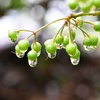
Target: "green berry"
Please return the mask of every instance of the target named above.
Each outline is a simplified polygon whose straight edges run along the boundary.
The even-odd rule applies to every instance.
[[[22,53],[19,48],[17,44],[15,47],[15,52],[18,53]]]
[[[69,31],[71,32],[71,36],[72,40],[74,40],[76,36],[76,32],[72,29]]]
[[[46,51],[49,53],[54,53],[56,50],[56,44],[55,43],[51,43],[46,46]]]
[[[93,4],[98,8],[100,8],[100,0],[93,0]]]
[[[82,23],[83,19],[82,17],[78,17],[75,19],[78,24],[78,26],[82,27],[83,25],[83,21]]]
[[[86,13],[88,13],[90,10],[92,5],[89,1],[88,3],[85,3],[80,6],[82,11]]]
[[[17,39],[19,33],[15,30],[13,29],[12,29],[8,31],[8,37],[12,39]]]
[[[40,43],[38,42],[35,43],[31,45],[31,49],[36,50],[34,51],[39,52],[40,51],[42,47]]]
[[[26,39],[22,40],[21,39],[18,43],[18,45],[19,49],[25,51],[23,50],[27,50],[29,45],[29,41]]]
[[[69,38],[66,36],[65,36],[63,41],[63,45],[64,47],[69,44]]]
[[[95,21],[93,27],[95,31],[100,31],[100,21],[97,21],[96,23]]]
[[[80,52],[77,48],[76,51],[74,55],[70,56],[72,58],[76,59],[80,57]]]
[[[78,2],[75,0],[68,0],[68,3],[67,1],[69,8],[70,6],[70,9],[74,10],[74,8],[75,10],[78,5]]]
[[[90,39],[90,45],[93,46],[97,46],[98,41],[98,37],[96,36],[92,36]]]
[[[28,52],[27,55],[28,60],[36,60],[38,56],[37,52],[33,50],[32,50]]]
[[[78,46],[74,43],[70,44],[69,43],[66,47],[66,52],[70,55],[74,55],[76,51],[77,47]]]
[[[90,42],[91,42],[90,38],[86,37],[83,39],[83,45],[88,46],[90,46]]]
[[[59,35],[56,36],[55,41],[57,44],[61,44],[63,42],[64,38],[63,36],[59,34]]]
[[[53,39],[49,39],[45,41],[44,44],[46,47],[52,40]]]

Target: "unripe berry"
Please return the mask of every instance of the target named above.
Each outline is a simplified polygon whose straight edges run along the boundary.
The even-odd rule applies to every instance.
[[[22,53],[19,48],[17,44],[15,47],[15,52],[20,53]]]
[[[96,36],[92,36],[90,39],[90,45],[93,46],[97,46],[98,42],[98,37]]]
[[[83,19],[82,17],[78,17],[75,19],[78,24],[78,26],[82,27],[83,25],[83,21],[82,23]]]
[[[100,31],[100,21],[97,21],[96,23],[95,21],[93,27],[95,31]]]
[[[88,3],[83,4],[80,6],[82,11],[86,13],[88,13],[90,11],[92,4],[90,2],[86,2]]]
[[[49,44],[51,44],[49,43],[53,40],[51,39],[49,39],[44,42],[44,46],[47,46]]]
[[[90,42],[91,42],[90,38],[86,37],[83,39],[83,45],[88,46],[90,46]]]
[[[71,36],[72,40],[74,40],[76,36],[76,34],[75,30],[71,29],[70,32],[71,32]]]
[[[56,44],[55,43],[51,43],[46,46],[46,51],[49,53],[54,53],[56,50]]]
[[[38,56],[36,55],[38,55],[36,51],[32,50],[28,52],[27,55],[28,60],[36,60]]]
[[[74,55],[76,51],[77,47],[78,46],[74,43],[70,44],[69,43],[66,47],[66,52],[70,55]]]
[[[14,29],[12,29],[8,31],[8,37],[12,39],[17,39],[19,33]]]
[[[70,9],[74,10],[74,8],[75,10],[78,5],[78,2],[75,0],[68,0],[68,3],[67,1],[69,8],[70,6]]]
[[[42,47],[40,43],[38,42],[37,42],[33,44],[32,42],[31,49],[32,49],[36,51],[37,52],[39,52],[40,51]]]
[[[29,41],[26,39],[22,40],[21,39],[18,43],[18,45],[19,49],[25,51],[23,50],[27,50],[29,45]]]
[[[76,51],[74,55],[70,56],[72,58],[76,59],[80,57],[80,52],[77,48]]]
[[[93,4],[98,8],[100,8],[100,0],[93,0]]]
[[[66,36],[65,36],[63,41],[63,45],[64,47],[69,44],[69,38]]]
[[[63,42],[64,38],[63,36],[59,34],[59,35],[56,36],[55,41],[57,44],[61,44]]]

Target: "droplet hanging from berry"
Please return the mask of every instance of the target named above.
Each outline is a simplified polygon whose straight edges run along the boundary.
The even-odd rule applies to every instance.
[[[80,57],[76,58],[71,58],[70,56],[70,60],[73,65],[78,65],[80,60]]]
[[[57,53],[56,52],[52,53],[48,53],[47,51],[48,57],[52,59],[56,57]]]
[[[28,63],[30,67],[35,67],[37,64],[37,59],[35,60],[28,60]]]

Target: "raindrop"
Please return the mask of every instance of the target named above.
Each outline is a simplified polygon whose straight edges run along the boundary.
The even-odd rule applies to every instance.
[[[38,53],[37,51],[37,56],[40,56],[41,52],[40,50]]]
[[[71,63],[74,65],[78,65],[79,61],[80,61],[80,57],[78,58],[71,58],[70,56]]]
[[[87,51],[91,51],[90,50],[96,49],[97,46],[88,46],[84,45],[84,49]]]
[[[28,50],[20,50],[20,52],[24,53]]]
[[[47,52],[49,58],[53,59],[54,58],[55,58],[57,53],[56,52],[52,53],[49,53]]]
[[[56,44],[57,49],[62,49],[63,48],[63,44]]]
[[[19,58],[23,58],[25,54],[26,53],[17,53],[16,51],[16,56]]]
[[[13,39],[9,38],[11,42],[15,43],[17,40],[18,39]]]
[[[30,67],[35,67],[37,64],[37,59],[35,60],[28,60],[28,63]]]

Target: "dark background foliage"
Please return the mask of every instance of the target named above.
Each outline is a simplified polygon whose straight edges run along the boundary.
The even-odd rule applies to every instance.
[[[2,36],[4,33],[0,33],[1,38],[0,42],[4,45],[2,46],[1,44],[0,51],[0,100],[99,100],[100,98],[100,63],[99,59],[100,59],[99,53],[98,51],[99,47],[98,45],[98,49],[93,52],[85,52],[82,47],[81,43],[77,42],[80,50],[81,50],[81,59],[79,65],[75,66],[72,65],[70,61],[69,57],[66,53],[65,50],[58,50],[57,52],[57,56],[54,60],[48,59],[46,60],[47,55],[43,46],[41,56],[39,57],[37,66],[34,68],[29,67],[28,63],[27,62],[27,58],[25,54],[25,57],[21,59],[17,58],[15,54],[11,52],[14,51],[14,47],[16,43],[12,45],[12,43],[8,42],[4,37],[4,40]],[[9,0],[8,5],[5,5],[7,0],[0,0],[0,5],[2,5],[0,8],[0,14],[1,18],[0,20],[12,10],[16,10],[17,12],[21,12],[22,10],[28,13],[30,13],[28,11],[32,10],[34,7],[34,13],[31,12],[33,16],[32,16],[39,25],[38,28],[43,25],[47,23],[44,19],[46,15],[46,13],[50,8],[51,7],[58,10],[61,13],[65,16],[72,12],[68,9],[66,3],[65,5],[65,0],[29,0],[31,2],[28,2],[28,0]],[[55,31],[56,30],[51,27],[45,29],[40,32],[37,38],[39,42],[43,45],[43,42],[47,39],[50,38]],[[16,26],[14,28],[20,28],[22,22],[18,23],[17,22],[18,26],[15,25],[16,23],[16,19],[13,15],[12,19],[13,17],[15,21],[14,25]],[[44,11],[44,12],[40,18],[41,13],[40,8],[43,7]],[[24,35],[21,35],[20,39],[24,37]],[[27,29],[32,29],[30,24],[29,28]],[[8,35],[5,31],[5,37]],[[7,25],[8,26],[10,25],[4,21]],[[27,24],[26,22],[26,27],[24,28],[27,28]],[[7,30],[7,27],[5,27],[5,30]],[[53,16],[51,11],[51,16]],[[12,15],[14,14],[16,13],[12,13]],[[8,29],[12,28],[14,27],[11,27]],[[31,43],[32,39],[30,39]],[[55,13],[57,12],[52,12]]]

